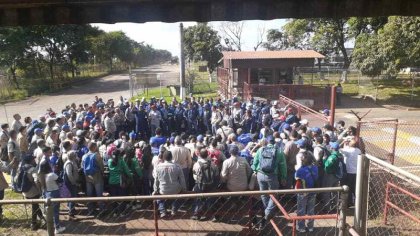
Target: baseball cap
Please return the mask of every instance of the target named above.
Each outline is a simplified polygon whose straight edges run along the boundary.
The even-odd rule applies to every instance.
[[[137,134],[133,131],[129,133],[129,137],[133,139],[135,139],[137,135],[135,135]]]
[[[295,144],[299,147],[305,147],[306,145],[306,140],[304,139],[300,139],[296,141]]]
[[[239,152],[239,147],[236,145],[230,145],[229,149],[229,153],[232,154],[238,154]]]
[[[339,144],[338,142],[330,142],[330,145],[331,149],[338,150],[340,145]]]
[[[62,128],[63,130],[70,129],[70,126],[66,124],[62,126]]]
[[[34,133],[42,132],[44,130],[40,128],[36,128],[34,131]]]
[[[310,129],[312,130],[311,131],[315,133],[321,133],[321,129],[318,127],[314,127]]]
[[[307,125],[309,123],[307,119],[302,119],[299,123],[303,125]]]
[[[197,137],[197,141],[202,142],[204,139],[203,135],[198,135]]]
[[[328,116],[330,112],[328,109],[324,109],[322,112],[323,114]]]

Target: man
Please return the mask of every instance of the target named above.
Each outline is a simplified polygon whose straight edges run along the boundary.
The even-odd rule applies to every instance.
[[[267,138],[268,144],[260,148],[257,152],[252,167],[253,171],[257,173],[257,180],[261,191],[266,190],[275,190],[279,188],[279,178],[281,181],[282,185],[286,185],[287,169],[286,160],[282,151],[277,149],[274,144],[275,144],[274,139],[271,135]],[[261,219],[259,228],[263,229],[267,221],[269,221],[273,216],[275,206],[269,195],[260,195],[265,209],[264,210],[265,216]]]
[[[28,152],[29,148],[28,140],[27,137],[26,128],[25,126],[21,126],[18,132],[19,132],[17,136],[17,142],[19,146],[23,156]]]
[[[116,134],[116,132],[117,128],[113,118],[114,114],[115,114],[114,111],[110,111],[106,116],[106,118],[104,120],[105,130],[112,135],[110,136],[116,138],[118,134]]]
[[[252,173],[252,170],[246,159],[239,157],[240,150],[236,145],[232,145],[229,150],[230,158],[223,162],[222,167],[221,175],[222,181],[226,183],[226,188],[230,191],[244,191],[248,189],[248,180]]]
[[[331,153],[323,162],[324,166],[324,175],[322,183],[322,187],[337,187],[339,184],[339,178],[336,176],[339,165],[339,158],[342,158],[342,156],[339,152],[339,145],[336,141],[332,143],[330,143]],[[322,199],[324,207],[323,208],[324,211],[328,211],[333,210],[338,200],[338,196],[334,193],[327,192],[322,194]]]
[[[9,134],[10,138],[7,144],[7,148],[9,157],[9,161],[11,165],[11,183],[13,188],[15,188],[14,184],[15,182],[15,178],[19,164],[21,161],[21,151],[19,146],[17,142],[17,133],[15,130],[11,130]]]
[[[104,183],[102,174],[104,169],[102,158],[98,155],[97,150],[97,145],[95,142],[91,142],[88,146],[89,152],[84,155],[83,154],[81,166],[83,170],[85,175],[86,187],[86,195],[89,197],[103,197],[103,191]],[[95,215],[95,210],[94,205],[96,204],[92,202],[88,204],[88,215],[93,216]],[[104,207],[103,204],[100,204],[101,211]]]
[[[8,157],[7,144],[10,138],[9,131],[9,125],[5,123],[1,125],[0,140],[0,156],[2,161],[8,161]]]
[[[189,103],[188,106],[188,108],[186,112],[186,117],[188,124],[189,133],[196,135],[198,131],[198,121],[199,113],[197,108],[195,104],[191,103]]]
[[[18,114],[14,114],[13,116],[14,120],[12,124],[12,129],[10,130],[16,130],[14,131],[19,132],[20,127],[22,127],[23,126],[20,120],[21,120],[21,116]]]
[[[357,147],[357,143],[355,140],[351,140],[350,142],[341,149],[341,153],[343,154],[346,167],[346,171],[347,173],[343,181],[344,184],[348,186],[350,191],[348,195],[348,202],[349,206],[353,206],[354,205],[353,196],[355,197],[356,174],[357,172],[357,165],[359,157],[361,154],[361,150]]]
[[[226,142],[227,139],[230,134],[234,133],[233,129],[228,126],[228,122],[226,120],[222,120],[221,123],[221,127],[217,130],[216,135],[220,135],[222,138],[222,142]]]
[[[295,177],[295,175],[296,156],[299,151],[299,149],[296,144],[295,142],[297,138],[298,134],[297,131],[292,131],[290,134],[290,140],[285,143],[284,149],[284,153],[287,165],[287,188],[294,188]]]
[[[197,162],[193,165],[193,176],[196,183],[193,188],[193,191],[199,193],[204,193],[213,192],[217,188],[219,181],[219,170],[217,166],[208,159],[208,153],[207,149],[203,147],[199,150],[199,154]],[[202,221],[207,219],[206,214],[211,214],[212,208],[211,206],[213,205],[214,199],[208,198],[199,198],[195,200],[193,216],[190,218],[193,220],[200,220]],[[218,220],[216,215],[212,220],[214,222]]]
[[[190,150],[182,145],[182,140],[180,136],[176,136],[174,141],[175,145],[174,147],[171,147],[170,151],[172,154],[173,159],[173,163],[178,164],[182,169],[184,175],[185,183],[186,181],[186,186],[190,186],[188,185],[189,175],[189,171],[192,165],[192,159]]]
[[[157,149],[158,148],[162,145],[166,143],[166,137],[162,136],[162,132],[161,128],[157,128],[155,131],[155,136],[154,136],[150,138],[150,142],[148,143],[152,144],[152,143],[156,145]]]
[[[151,109],[149,113],[149,117],[150,124],[151,134],[154,134],[155,133],[157,128],[160,128],[160,122],[162,121],[162,117],[160,111],[158,111],[155,104],[153,104],[152,106],[151,104]]]
[[[164,162],[157,165],[156,172],[155,171],[156,176],[154,184],[154,191],[153,195],[161,194],[164,195],[174,194],[178,194],[186,190],[186,184],[185,180],[184,175],[180,166],[172,162],[172,152],[166,151],[163,155]],[[158,200],[159,209],[160,213],[160,217],[163,218],[167,216],[167,213],[165,205],[166,201],[162,200]],[[176,215],[178,208],[178,202],[173,200],[171,215]]]

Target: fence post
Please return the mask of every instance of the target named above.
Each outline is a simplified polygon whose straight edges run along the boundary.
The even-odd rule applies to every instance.
[[[347,211],[348,201],[349,187],[345,185],[343,187],[343,192],[339,195],[341,196],[340,203],[339,223],[339,236],[343,236],[347,235],[346,224]]]
[[[354,222],[355,228],[359,235],[362,236],[366,235],[366,228],[367,214],[369,187],[369,167],[370,161],[365,155],[361,155],[357,165],[356,184],[356,196],[355,211]]]
[[[155,235],[158,236],[159,236],[158,220],[158,213],[157,200],[155,200],[153,201],[154,215],[155,231]]]
[[[390,159],[390,163],[393,164],[394,164],[396,151],[397,134],[398,130],[398,124],[399,122],[397,118],[396,121],[394,129],[393,137],[392,152]]]
[[[47,235],[49,236],[53,236],[55,235],[55,231],[53,217],[53,206],[51,200],[51,198],[47,198],[45,201],[46,208],[46,212],[47,230]]]
[[[331,88],[331,99],[330,103],[331,101],[330,108],[330,123],[333,127],[334,126],[335,118],[336,99],[336,86],[333,85]]]

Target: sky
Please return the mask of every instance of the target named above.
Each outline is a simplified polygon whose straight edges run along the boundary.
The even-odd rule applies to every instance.
[[[175,56],[179,56],[180,52],[179,46],[180,44],[179,23],[148,22],[149,23],[127,23],[105,24],[92,24],[107,32],[114,31],[123,31],[129,37],[138,42],[145,42],[146,44],[150,44],[155,48],[168,50]],[[258,39],[258,29],[264,28],[266,32],[269,29],[280,29],[285,24],[286,20],[280,20],[262,21],[260,20],[244,21],[242,41],[243,41],[242,51],[252,51]],[[218,30],[221,22],[211,22],[209,23],[214,29]],[[182,22],[185,28],[197,24],[194,22]]]

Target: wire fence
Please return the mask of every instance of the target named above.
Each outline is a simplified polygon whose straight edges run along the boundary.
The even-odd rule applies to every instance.
[[[391,168],[374,157],[367,155],[370,161],[369,170],[368,204],[367,211],[367,235],[420,235],[420,179],[416,176],[410,177],[410,173],[406,174],[402,169],[397,167]]]
[[[314,205],[314,213],[303,213],[298,209],[303,207],[297,197],[312,196],[316,199],[323,194],[333,194],[339,197],[348,193],[345,187],[333,187],[335,188],[288,190],[229,192],[218,192],[214,193],[142,196],[109,197],[93,198],[65,198],[22,200],[4,200],[0,201],[3,211],[3,218],[0,224],[0,234],[15,235],[54,235],[54,204],[60,204],[60,225],[66,228],[63,234],[73,235],[81,234],[142,235],[160,234],[171,235],[257,235],[294,235],[298,233],[296,226],[300,224],[299,220],[306,219],[315,219],[313,227],[307,222],[312,235],[338,235],[340,231],[347,230],[345,209],[347,209],[346,201],[342,200],[335,202],[332,209],[325,210],[317,199]],[[269,222],[263,225],[261,220],[264,216],[264,208],[261,195],[272,199],[275,204],[275,213]],[[73,218],[68,215],[67,202],[72,202],[76,204],[76,211]],[[87,205],[97,209],[96,215],[88,215]]]

